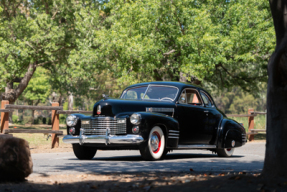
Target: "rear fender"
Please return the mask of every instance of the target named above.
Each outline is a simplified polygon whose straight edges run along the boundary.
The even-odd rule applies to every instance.
[[[220,148],[226,148],[239,147],[245,144],[246,142],[246,133],[244,127],[235,121],[234,121],[230,119],[223,119],[218,130],[218,136],[217,147]],[[235,142],[234,146],[232,146],[232,143],[234,140]]]

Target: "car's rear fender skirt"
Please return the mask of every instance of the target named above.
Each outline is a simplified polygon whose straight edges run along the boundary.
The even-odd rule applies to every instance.
[[[246,142],[246,133],[244,127],[235,121],[234,121],[230,119],[223,119],[218,129],[218,134],[217,147],[220,148],[226,148],[239,147],[245,144]]]
[[[166,147],[171,149],[172,148],[177,148],[179,139],[179,125],[178,121],[170,116],[165,115],[160,113],[140,112],[138,113],[140,113],[142,117],[141,128],[141,133],[145,141],[146,140],[147,140],[151,129],[155,126],[159,126],[163,131],[165,135],[166,141]]]

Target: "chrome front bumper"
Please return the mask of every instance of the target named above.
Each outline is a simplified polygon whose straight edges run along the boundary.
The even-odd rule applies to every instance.
[[[126,135],[109,135],[109,133],[108,128],[106,134],[107,135],[84,135],[84,129],[81,128],[80,130],[80,134],[79,136],[75,136],[69,135],[64,136],[63,141],[65,143],[78,143],[81,145],[85,143],[105,144],[107,145],[110,144],[138,144],[144,141],[143,137],[139,135],[134,135],[130,134]]]

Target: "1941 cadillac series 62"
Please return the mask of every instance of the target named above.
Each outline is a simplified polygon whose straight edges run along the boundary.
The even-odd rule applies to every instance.
[[[119,99],[106,98],[95,103],[92,116],[87,116],[80,114],[73,114],[68,116],[66,120],[68,134],[62,139],[66,143],[72,143],[75,156],[79,159],[91,159],[95,156],[97,149],[104,150],[134,149],[139,150],[142,157],[147,160],[157,160],[165,157],[168,151],[180,149],[203,149],[215,152],[222,157],[228,157],[232,155],[235,147],[240,147],[246,143],[246,133],[244,127],[235,121],[227,118],[225,114],[218,110],[211,96],[203,89],[187,83],[175,82],[150,82],[131,85],[125,89]]]

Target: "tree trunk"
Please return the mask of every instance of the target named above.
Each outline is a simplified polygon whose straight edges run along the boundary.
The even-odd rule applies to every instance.
[[[32,110],[32,115],[31,124],[34,124],[35,116],[35,110]],[[40,102],[40,100],[37,100],[37,102],[35,104],[36,107]],[[33,101],[32,100],[31,105],[33,105]]]
[[[63,97],[61,93],[60,96],[58,100],[59,106],[62,106],[63,101]]]
[[[73,110],[73,96],[71,92],[68,98],[68,110]]]
[[[180,74],[179,81],[182,82],[187,82],[186,75],[185,77],[184,73],[180,72]]]
[[[24,76],[23,78],[15,78],[15,80],[10,80],[12,81],[7,83],[7,87],[5,89],[5,93],[2,94],[2,99],[5,100],[9,100],[9,102],[10,104],[15,102],[19,96],[20,96],[27,86],[35,71],[37,66],[35,65],[37,64],[30,64],[28,67],[27,71]],[[19,83],[16,89],[15,87],[14,89],[13,85],[14,82],[19,82]]]
[[[287,178],[287,138],[286,140],[287,132],[287,63],[287,51],[286,47],[287,43],[287,17],[286,13],[287,9],[287,2],[283,0],[269,0],[275,28],[276,36],[276,48],[269,61],[268,66],[268,73],[267,104],[267,137],[265,158],[263,171],[262,176],[267,179],[273,179],[277,177],[282,177]]]

